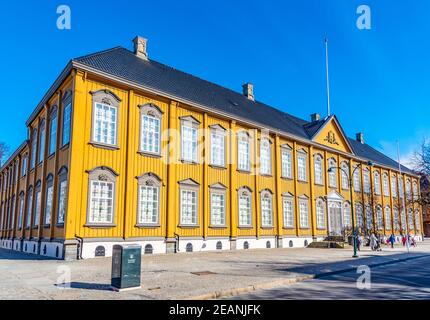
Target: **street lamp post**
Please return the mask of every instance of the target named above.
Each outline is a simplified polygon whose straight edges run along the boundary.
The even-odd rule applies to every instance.
[[[355,172],[357,169],[362,167],[363,163],[361,163],[356,166],[352,172],[352,174],[350,170],[349,174],[341,167],[330,167],[328,170],[329,173],[333,171],[333,170],[337,168],[344,172],[348,177],[349,179],[350,198],[351,200],[351,218],[353,233],[353,258],[358,258],[357,249],[357,231],[355,225],[354,207],[353,192],[353,179]],[[373,163],[370,161],[366,164],[371,167],[373,166]]]

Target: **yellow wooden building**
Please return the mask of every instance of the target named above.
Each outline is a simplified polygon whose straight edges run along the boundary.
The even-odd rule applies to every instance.
[[[148,58],[146,39],[137,36],[134,40],[134,51],[119,47],[71,60],[27,120],[28,138],[3,165],[0,174],[0,244],[4,248],[63,259],[87,258],[111,255],[113,244],[137,243],[142,245],[146,254],[157,253],[285,247],[302,247],[331,235],[342,235],[352,227],[352,208],[356,223],[362,233],[371,232],[388,235],[410,233],[422,239],[422,211],[416,200],[419,194],[419,176],[366,144],[361,133],[354,139],[346,137],[336,116],[321,117],[314,113],[308,122],[256,101],[252,84],[243,84],[243,93],[238,93],[164,65]]]

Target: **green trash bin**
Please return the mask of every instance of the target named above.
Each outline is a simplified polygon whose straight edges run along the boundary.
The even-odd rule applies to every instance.
[[[137,245],[116,245],[113,247],[112,264],[112,271],[111,284],[113,289],[118,291],[136,289],[141,288],[141,254],[142,250],[141,246]]]

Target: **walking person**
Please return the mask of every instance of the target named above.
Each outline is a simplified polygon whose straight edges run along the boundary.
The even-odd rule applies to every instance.
[[[374,234],[373,232],[370,237],[370,246],[372,251],[375,251],[377,248],[377,239],[375,235]]]
[[[357,250],[360,251],[362,243],[362,237],[359,235],[357,235],[356,240]]]
[[[394,234],[391,234],[390,238],[389,236],[389,241],[391,245],[392,250],[394,248],[395,238]]]

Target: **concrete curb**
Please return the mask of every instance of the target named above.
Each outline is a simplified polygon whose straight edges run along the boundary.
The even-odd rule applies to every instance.
[[[259,290],[270,289],[287,285],[291,285],[297,283],[307,280],[320,278],[334,275],[348,272],[355,271],[358,267],[350,267],[347,268],[330,272],[325,272],[317,274],[303,275],[290,278],[277,280],[272,282],[231,289],[221,291],[217,291],[197,296],[192,297],[184,298],[184,300],[208,300],[234,296],[251,292]],[[413,260],[425,257],[428,255],[420,255],[418,256],[408,257],[404,258],[396,259],[388,261],[376,263],[368,265],[371,268],[387,265]]]

